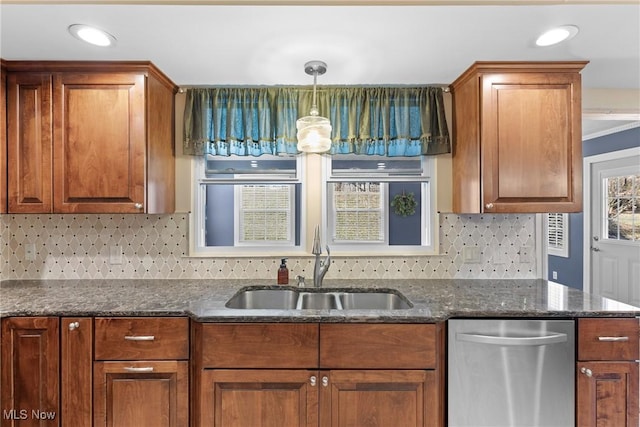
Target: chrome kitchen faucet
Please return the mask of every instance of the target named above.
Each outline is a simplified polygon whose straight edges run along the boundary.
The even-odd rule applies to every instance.
[[[329,247],[327,244],[326,248],[327,252],[327,258],[323,261],[319,258],[322,254],[320,239],[320,232],[318,224],[315,229],[312,252],[315,256],[314,273],[314,282],[313,280],[314,287],[318,288],[322,287],[322,283],[323,279],[331,264],[331,259]]]

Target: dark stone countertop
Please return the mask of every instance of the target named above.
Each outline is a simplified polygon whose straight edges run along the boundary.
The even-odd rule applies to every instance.
[[[246,286],[273,285],[269,280],[178,280],[135,279],[131,280],[7,280],[0,282],[0,317],[23,316],[189,316],[195,320],[206,322],[376,322],[427,323],[445,320],[452,317],[583,317],[592,316],[613,317],[640,316],[640,308],[582,292],[575,289],[541,280],[326,280],[324,288],[356,287],[365,289],[386,288],[398,289],[413,305],[412,309],[400,310],[246,310],[225,308],[225,304],[237,291]]]

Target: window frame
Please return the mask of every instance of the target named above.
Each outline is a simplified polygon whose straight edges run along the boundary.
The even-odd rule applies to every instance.
[[[436,164],[433,156],[420,156],[422,171],[421,175],[401,174],[385,175],[381,172],[377,177],[363,176],[356,174],[333,175],[331,168],[332,156],[324,154],[322,160],[322,239],[330,245],[332,254],[348,256],[363,255],[388,256],[435,255],[439,254],[439,226],[438,213],[436,209],[437,186],[436,179]],[[382,182],[380,183],[405,182],[420,182],[422,195],[420,208],[421,216],[421,245],[388,245],[389,236],[387,231],[385,243],[366,242],[358,243],[332,243],[330,227],[331,223],[328,217],[329,192],[327,184],[333,182]],[[385,206],[385,221],[388,226],[390,210],[387,187]],[[424,213],[429,213],[428,217]]]
[[[199,156],[192,159],[192,196],[191,210],[189,214],[189,233],[188,240],[189,244],[187,256],[192,257],[232,257],[269,256],[270,252],[277,251],[279,257],[292,256],[306,256],[306,242],[305,235],[306,219],[305,208],[300,209],[300,242],[299,246],[278,244],[245,244],[234,246],[206,246],[206,185],[211,184],[228,184],[232,185],[245,184],[286,184],[291,185],[291,191],[295,193],[294,186],[300,183],[300,199],[305,200],[307,190],[302,178],[304,174],[302,156],[291,156],[296,158],[296,172],[294,177],[279,176],[272,174],[265,175],[255,174],[245,174],[235,175],[230,173],[228,177],[220,178],[206,178],[206,156]],[[295,243],[295,232],[292,228],[292,239]],[[295,211],[292,216],[295,222]],[[234,228],[238,225],[236,221]],[[234,241],[236,236],[234,231]]]

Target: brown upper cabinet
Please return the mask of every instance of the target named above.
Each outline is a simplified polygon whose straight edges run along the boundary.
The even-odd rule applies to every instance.
[[[150,62],[56,62],[6,61],[7,70],[8,180],[8,212],[14,213],[173,213],[175,208],[174,131],[174,97],[177,87]]]
[[[580,71],[587,65],[586,61],[567,62],[476,62],[450,85],[453,98],[453,212],[458,213],[503,213],[578,212],[582,210],[581,83]]]

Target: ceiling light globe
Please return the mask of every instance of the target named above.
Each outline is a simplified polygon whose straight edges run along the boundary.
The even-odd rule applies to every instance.
[[[318,116],[306,116],[297,120],[296,125],[298,130],[297,135],[298,142],[297,147],[298,151],[306,153],[324,153],[329,151],[331,147],[331,132],[332,128],[328,119]]]

